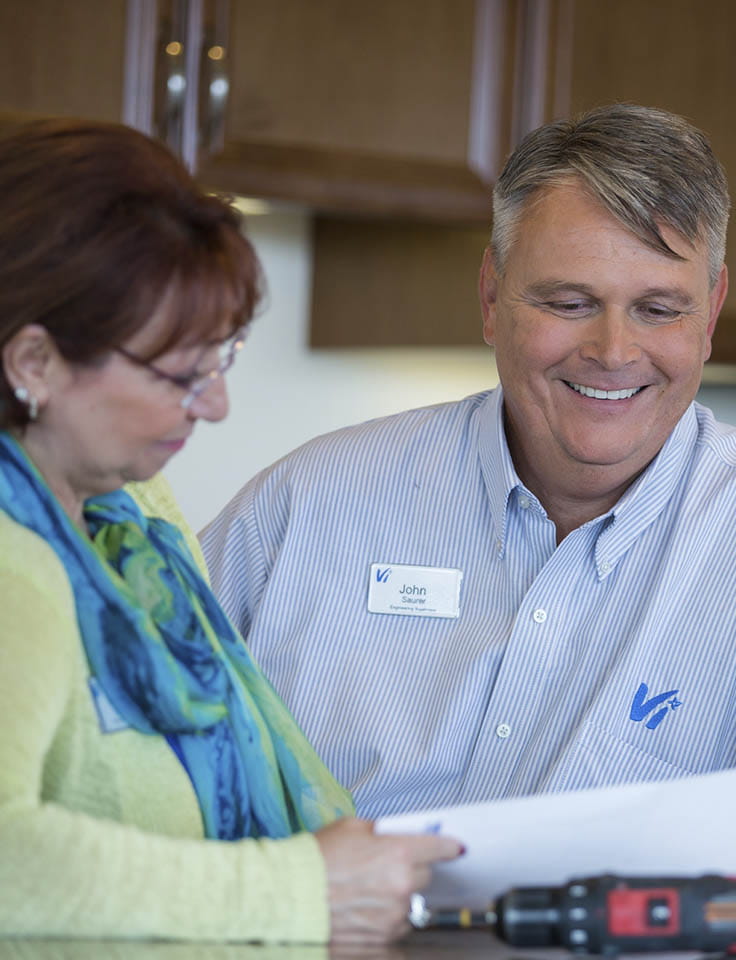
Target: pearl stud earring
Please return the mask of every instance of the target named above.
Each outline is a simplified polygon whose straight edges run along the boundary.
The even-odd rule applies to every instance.
[[[38,401],[25,386],[19,386],[14,389],[14,396],[18,401],[28,408],[28,414],[31,421],[35,421],[38,417]]]

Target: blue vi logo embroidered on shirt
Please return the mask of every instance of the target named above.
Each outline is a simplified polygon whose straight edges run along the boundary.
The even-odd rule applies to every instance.
[[[643,681],[634,695],[631,707],[630,716],[631,721],[639,722],[645,719],[648,715],[652,713],[645,725],[649,729],[653,730],[661,723],[670,708],[673,711],[683,704],[677,697],[679,690],[675,689],[667,691],[647,699],[648,687]],[[663,705],[666,700],[668,705]]]
[[[381,568],[376,568],[376,580],[381,583],[385,583],[389,578],[392,572],[392,568],[386,568],[382,570]]]

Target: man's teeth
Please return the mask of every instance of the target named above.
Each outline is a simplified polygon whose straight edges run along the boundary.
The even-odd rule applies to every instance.
[[[604,390],[586,386],[570,382],[567,382],[570,387],[582,395],[588,397],[598,399],[613,400],[628,399],[640,391],[642,387],[614,390]]]

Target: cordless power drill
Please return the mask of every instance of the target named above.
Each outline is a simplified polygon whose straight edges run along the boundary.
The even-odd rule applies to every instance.
[[[693,878],[675,877],[623,877],[604,875],[599,877],[575,879],[560,887],[520,887],[509,890],[484,911],[428,909],[420,895],[413,900],[409,918],[415,927],[489,928],[502,940],[516,947],[565,947],[577,953],[605,953],[690,950],[736,953],[736,878],[708,875]]]

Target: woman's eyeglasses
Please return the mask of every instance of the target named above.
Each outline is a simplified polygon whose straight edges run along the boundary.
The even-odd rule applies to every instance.
[[[216,367],[206,373],[195,372],[183,375],[170,374],[158,368],[155,364],[138,357],[121,347],[113,348],[114,352],[119,353],[131,362],[147,369],[159,378],[166,380],[185,392],[181,400],[181,406],[187,410],[198,397],[231,368],[238,354],[244,345],[248,328],[242,327],[230,338],[218,346],[219,360]]]

